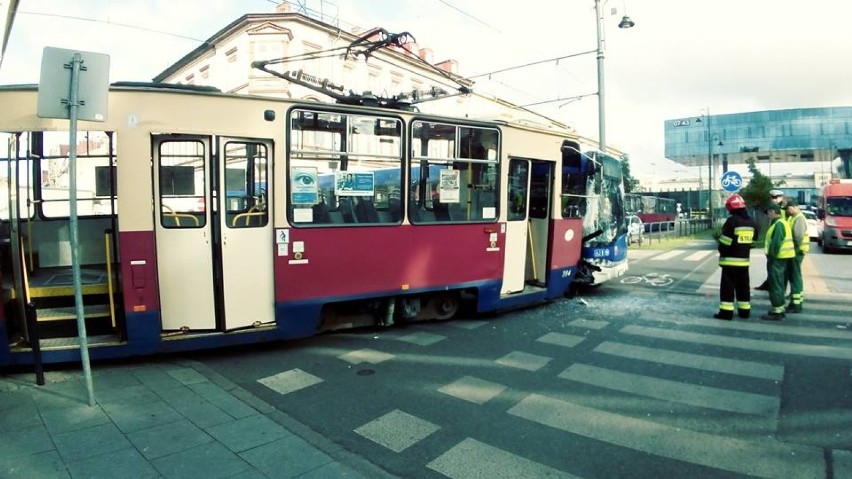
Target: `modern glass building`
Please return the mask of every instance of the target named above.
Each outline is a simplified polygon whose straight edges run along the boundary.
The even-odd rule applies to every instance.
[[[702,187],[714,190],[714,197],[721,194],[719,180],[725,171],[734,170],[748,177],[746,161],[751,158],[756,159],[759,170],[777,182],[784,181],[780,188],[801,201],[811,201],[816,192],[832,177],[852,178],[852,107],[829,107],[763,111],[665,120],[665,157],[685,166],[700,166],[699,171],[706,171],[711,181]]]

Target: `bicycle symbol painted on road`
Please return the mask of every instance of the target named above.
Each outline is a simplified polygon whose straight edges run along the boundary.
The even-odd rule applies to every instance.
[[[671,278],[668,273],[663,274],[651,272],[643,276],[630,276],[626,277],[621,280],[621,284],[633,284],[646,283],[652,286],[659,287],[668,286],[674,282],[674,278]]]

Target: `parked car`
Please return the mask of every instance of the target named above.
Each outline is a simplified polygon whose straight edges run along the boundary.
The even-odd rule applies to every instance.
[[[823,228],[823,222],[819,219],[814,211],[810,210],[801,210],[806,219],[808,226],[808,234],[811,241],[815,241],[819,242],[822,236]]]
[[[642,220],[638,216],[633,215],[626,217],[627,229],[627,236],[628,244],[634,243],[642,244],[644,240],[644,233],[645,229]]]

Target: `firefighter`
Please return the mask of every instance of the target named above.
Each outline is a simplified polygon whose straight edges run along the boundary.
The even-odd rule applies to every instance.
[[[803,290],[802,261],[809,250],[810,238],[808,232],[807,220],[801,212],[796,201],[792,199],[785,204],[785,208],[787,213],[787,221],[790,226],[795,250],[795,257],[790,261],[786,275],[786,279],[790,285],[791,299],[785,311],[789,313],[800,313],[803,309],[803,301],[804,297]]]
[[[781,219],[786,221],[786,212],[784,208],[784,193],[780,190],[774,189],[770,191],[770,198],[771,204],[776,204],[781,205]],[[769,265],[767,262],[767,279],[754,289],[768,292],[768,284],[770,271],[769,270]]]
[[[770,312],[760,318],[764,320],[779,321],[785,319],[785,308],[786,274],[789,264],[796,256],[791,229],[788,222],[781,219],[781,206],[773,203],[767,209],[767,214],[770,218],[771,222],[765,238],[765,249],[769,272],[769,295],[771,306]]]
[[[751,246],[755,235],[755,221],[747,214],[745,200],[738,194],[733,194],[726,200],[726,207],[730,215],[722,227],[721,234],[718,239],[719,263],[722,269],[722,274],[720,284],[720,303],[718,313],[714,314],[714,318],[724,320],[732,320],[736,301],[736,308],[739,317],[744,319],[750,316],[750,308],[749,259]]]

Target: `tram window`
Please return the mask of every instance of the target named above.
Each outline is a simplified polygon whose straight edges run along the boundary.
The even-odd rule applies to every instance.
[[[109,170],[112,169],[114,179],[115,142],[110,133],[90,131],[78,132],[76,144],[76,180],[77,214],[81,216],[93,216],[108,215],[115,211],[115,189],[109,190]],[[70,216],[69,197],[70,148],[68,144],[69,132],[43,132],[42,137],[40,167],[39,175],[40,181],[39,190],[42,214],[49,219]],[[102,182],[104,170],[106,170],[107,186],[103,188]]]
[[[160,222],[164,228],[198,228],[206,226],[206,192],[205,145],[198,141],[167,141],[160,144],[159,151],[159,164]]]
[[[225,163],[225,201],[224,208],[227,218],[226,225],[231,228],[245,228],[266,226],[269,220],[267,188],[268,176],[268,154],[267,147],[263,144],[247,142],[229,142],[225,144],[223,156]]]
[[[526,219],[529,177],[529,162],[525,160],[512,159],[509,164],[508,181],[508,204],[507,219],[510,221],[520,221]]]
[[[17,177],[17,183],[20,193],[17,197],[20,217],[29,218],[33,216],[35,203],[26,199],[34,199],[33,176],[33,161],[27,158],[27,152],[31,151],[29,144],[31,137],[31,133],[11,134],[0,132],[0,145],[2,145],[0,152],[0,196],[0,220],[6,221],[10,219],[9,200],[9,190],[14,187],[15,182],[10,180],[9,174],[12,173],[12,178]],[[8,161],[21,158],[17,161]]]
[[[446,222],[491,222],[497,220],[497,191],[499,131],[495,129],[446,124],[418,120],[412,123],[412,160],[409,172],[410,181],[409,198],[409,218],[412,223],[423,224]]]
[[[287,200],[289,222],[297,226],[342,226],[352,224],[399,224],[402,218],[402,122],[397,118],[295,109],[290,114],[290,128],[288,132],[290,193]]]

